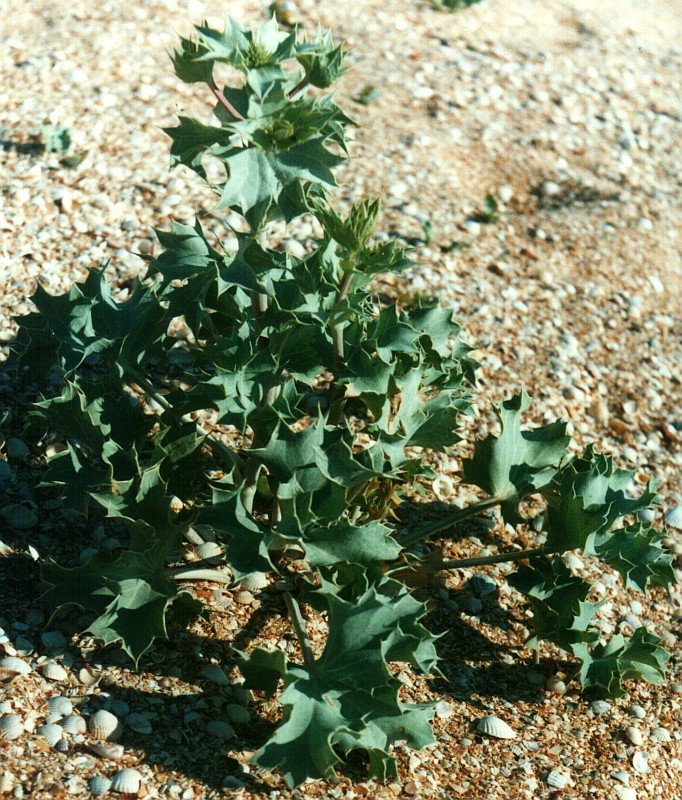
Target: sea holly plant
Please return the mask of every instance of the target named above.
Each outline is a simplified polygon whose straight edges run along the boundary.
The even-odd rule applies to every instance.
[[[598,693],[618,696],[627,678],[662,679],[666,657],[656,637],[640,628],[632,638],[604,641],[598,626],[599,604],[590,600],[591,584],[572,574],[560,556],[570,550],[601,559],[620,573],[627,588],[668,587],[676,578],[659,533],[636,516],[657,500],[653,485],[633,496],[631,475],[591,449],[570,458],[566,422],[527,429],[521,420],[530,400],[523,392],[498,406],[499,431],[476,443],[472,457],[463,463],[463,479],[486,494],[480,502],[404,531],[396,513],[411,489],[422,491],[434,476],[425,454],[454,451],[463,414],[471,413],[477,366],[449,309],[430,299],[384,304],[371,290],[375,275],[409,268],[411,255],[395,243],[374,237],[381,204],[372,199],[334,206],[335,168],[347,158],[346,130],[352,123],[327,91],[344,71],[344,50],[325,32],[307,40],[299,29],[281,31],[274,20],[252,31],[229,19],[222,31],[200,24],[171,56],[177,77],[215,100],[210,122],[183,117],[166,131],[171,140],[171,162],[208,180],[208,159],[222,163],[225,177],[212,184],[217,200],[212,215],[222,220],[230,235],[207,234],[200,222],[156,231],[161,253],[147,258],[147,273],[121,291],[99,267],[59,297],[37,288],[33,312],[21,318],[7,367],[14,380],[39,394],[25,425],[47,446],[43,489],[91,526],[115,533],[120,549],[89,548],[81,565],[43,564],[44,600],[54,612],[73,606],[91,612],[90,633],[106,644],[119,643],[137,664],[171,623],[181,625],[202,611],[191,590],[194,582],[247,583],[258,572],[270,577],[299,643],[298,656],[258,647],[236,654],[248,688],[281,699],[283,722],[255,756],[257,766],[281,770],[289,783],[331,778],[350,751],[364,753],[370,775],[383,779],[397,774],[390,747],[398,740],[419,748],[431,742],[431,707],[402,699],[395,665],[406,664],[429,675],[437,669],[437,638],[425,627],[426,604],[409,589],[410,573],[427,563],[445,570],[509,561],[524,562],[508,580],[527,600],[533,614],[530,647],[549,641],[577,659],[581,684]],[[450,561],[424,549],[428,540],[441,545],[456,524],[499,505],[504,521],[537,536],[536,547]],[[273,239],[273,221],[288,223],[305,214],[316,220],[321,235],[302,257],[286,251]],[[531,495],[545,505],[541,527],[527,517]],[[310,636],[304,610],[326,624],[326,637]],[[210,556],[188,559],[188,547],[209,543]],[[216,65],[230,67],[231,84],[218,86]]]

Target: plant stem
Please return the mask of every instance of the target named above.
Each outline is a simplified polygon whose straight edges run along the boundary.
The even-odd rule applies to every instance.
[[[289,93],[287,98],[292,99],[304,89],[308,85],[308,81],[306,77],[304,77]]]
[[[237,121],[241,121],[245,119],[232,105],[225,97],[214,82],[207,84],[221,106]]]
[[[402,543],[403,547],[409,547],[466,520],[467,519],[499,504],[500,500],[494,496],[485,500],[462,509],[445,518],[431,522],[419,527],[408,536]]]
[[[305,624],[299,605],[290,593],[285,592],[284,597],[294,630],[302,650],[305,665],[311,672],[314,670],[315,660]]]
[[[516,551],[486,556],[461,559],[443,562],[442,569],[452,569],[463,568],[514,561],[532,558],[539,555],[546,555],[557,551],[542,547],[520,551]]]
[[[204,569],[197,569],[171,575],[176,580],[187,580],[208,581],[225,584],[231,583],[233,579],[231,575],[216,570]]]

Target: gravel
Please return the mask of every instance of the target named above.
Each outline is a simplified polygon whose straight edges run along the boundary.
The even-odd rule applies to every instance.
[[[298,0],[287,11],[312,29],[321,24],[352,45],[351,68],[342,81],[337,98],[361,124],[343,174],[345,199],[380,192],[384,197],[382,229],[414,245],[420,264],[400,281],[385,282],[386,293],[431,291],[456,308],[483,365],[478,418],[470,422],[469,439],[494,425],[490,406],[522,385],[536,397],[529,417],[537,423],[563,416],[570,419],[578,445],[594,441],[643,482],[659,476],[664,507],[655,515],[675,553],[682,553],[677,476],[682,462],[680,318],[680,17],[666,0],[487,1],[455,14],[438,13],[426,0],[339,3]],[[263,743],[278,712],[274,705],[253,701],[230,666],[229,647],[247,642],[296,650],[277,591],[201,590],[212,614],[145,657],[137,674],[119,651],[98,649],[73,620],[53,631],[37,601],[36,563],[47,554],[78,554],[93,536],[12,477],[32,464],[31,447],[16,435],[4,443],[0,487],[14,499],[0,553],[22,550],[27,558],[0,563],[0,657],[20,658],[27,668],[0,676],[0,717],[19,716],[23,733],[0,743],[0,794],[15,798],[91,797],[123,772],[146,798],[360,798],[545,798],[569,775],[562,797],[614,798],[625,785],[641,800],[672,800],[682,779],[682,690],[678,633],[682,594],[656,592],[636,602],[612,573],[574,555],[570,566],[597,583],[604,634],[647,624],[673,652],[672,674],[666,686],[632,685],[629,694],[599,711],[580,696],[559,651],[547,648],[536,668],[523,644],[525,611],[504,580],[506,565],[486,568],[483,582],[467,570],[451,574],[433,592],[437,605],[430,624],[448,632],[440,641],[443,679],[402,672],[406,700],[436,702],[436,743],[417,754],[397,746],[399,778],[385,787],[364,783],[349,770],[334,787],[315,782],[289,792],[279,776],[252,772],[248,758]],[[53,292],[64,291],[91,266],[108,260],[112,278],[124,280],[143,268],[139,255],[158,251],[151,229],[211,212],[212,194],[187,171],[168,172],[168,142],[161,130],[179,113],[204,116],[211,98],[176,81],[165,55],[189,20],[219,22],[223,5],[213,2],[143,0],[139,3],[16,1],[0,34],[4,57],[0,63],[0,345],[9,341],[37,280]],[[50,713],[47,699],[66,696],[84,719],[106,709],[123,723],[120,743],[94,742],[87,733],[66,734],[56,750],[35,733]],[[43,124],[68,126],[82,163],[70,169],[54,154],[27,152],[31,137]],[[445,548],[447,558],[467,557],[511,535],[493,516],[487,527]],[[453,458],[435,463],[442,477],[435,487],[451,503],[471,500],[453,478],[459,461]],[[506,720],[517,735],[513,743],[480,735],[476,722],[489,715]],[[302,254],[317,226],[304,218],[287,232],[286,249]],[[241,21],[263,19],[267,3],[235,2],[228,11]],[[497,221],[483,222],[486,195],[498,198]],[[214,236],[225,236],[220,220],[206,215],[202,224]],[[370,82],[378,91],[366,106],[352,101]],[[312,638],[319,647],[325,626],[312,620]],[[218,663],[226,665],[226,680],[214,681]]]

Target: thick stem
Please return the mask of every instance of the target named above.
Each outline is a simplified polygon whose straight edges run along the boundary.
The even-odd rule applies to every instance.
[[[343,334],[345,323],[332,324],[332,336],[335,380],[337,379],[345,360],[345,354]],[[335,299],[335,306],[347,296],[351,284],[353,268],[347,270],[337,292]],[[329,423],[333,425],[340,425],[343,421],[343,404],[339,402],[330,414]],[[340,401],[346,390],[339,387],[334,383],[330,388],[329,396],[330,408],[336,401]]]
[[[541,547],[522,551],[516,551],[486,556],[461,559],[444,562],[441,566],[442,569],[452,569],[472,567],[527,559],[542,555],[546,555],[557,552],[545,547]]]
[[[253,508],[261,466],[255,458],[249,457],[246,464],[244,486],[241,497],[243,506],[250,515],[253,511]]]
[[[303,617],[297,602],[290,593],[285,592],[284,597],[294,630],[302,650],[305,665],[311,672],[314,670],[315,662],[314,655]]]
[[[407,548],[430,537],[464,521],[467,519],[499,504],[500,500],[494,496],[485,500],[462,509],[445,518],[431,522],[419,527],[408,536],[402,543],[403,547]]]
[[[219,583],[227,585],[231,583],[233,579],[231,575],[216,570],[204,569],[196,569],[185,572],[171,575],[176,580],[186,580],[207,581]]]
[[[308,81],[306,77],[304,77],[289,93],[287,98],[292,99],[304,89],[308,85]]]
[[[237,121],[241,121],[245,119],[232,105],[225,97],[214,82],[207,84],[221,106]]]
[[[216,557],[199,560],[175,567],[168,567],[163,573],[170,576],[180,575],[189,572],[208,567],[216,568]]]

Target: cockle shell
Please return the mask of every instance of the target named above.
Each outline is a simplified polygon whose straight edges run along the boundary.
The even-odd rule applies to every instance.
[[[20,737],[24,730],[24,726],[20,717],[16,714],[10,714],[0,718],[0,739],[11,741]]]
[[[62,682],[68,680],[68,673],[63,667],[55,662],[46,662],[41,669],[43,676],[49,680],[57,682]]]
[[[619,770],[611,774],[614,779],[625,785],[629,785],[630,776],[625,770]]]
[[[218,544],[214,542],[205,542],[195,548],[195,552],[199,559],[203,560],[210,559],[212,563],[219,564],[223,557],[223,548]]]
[[[218,685],[222,685],[224,686],[229,685],[230,682],[224,670],[218,664],[204,664],[199,671],[199,676],[203,679]]]
[[[137,794],[141,786],[142,778],[141,774],[137,770],[130,768],[124,768],[117,772],[113,777],[111,784],[111,790],[124,794]]]
[[[122,745],[106,741],[99,741],[88,745],[90,751],[99,757],[114,761],[120,760],[124,753],[124,748]]]
[[[231,703],[226,706],[226,713],[231,722],[241,725],[244,725],[249,723],[251,719],[251,713],[243,706],[235,703]]]
[[[234,737],[234,731],[228,723],[218,720],[212,720],[206,724],[206,732],[220,740],[224,740],[226,741]]]
[[[438,500],[444,501],[447,500],[453,496],[455,492],[455,486],[453,481],[448,475],[439,475],[432,481],[432,488]]]
[[[545,689],[549,692],[556,693],[562,695],[566,692],[566,686],[565,682],[560,679],[556,676],[550,676],[545,683]]]
[[[633,704],[629,709],[629,712],[637,719],[643,720],[646,716],[646,710],[641,706],[637,704]]]
[[[147,735],[152,733],[152,726],[150,720],[144,715],[133,711],[127,718],[126,722],[127,726],[137,733]]]
[[[606,713],[611,710],[611,706],[608,702],[601,700],[596,700],[590,703],[590,707],[593,712],[598,715]]]
[[[636,772],[641,773],[647,773],[650,769],[649,767],[647,754],[641,751],[638,751],[633,754],[632,759],[632,765]]]
[[[630,742],[635,745],[639,745],[643,743],[644,738],[641,730],[633,726],[630,726],[625,729],[624,734],[626,739]]]
[[[32,670],[31,666],[26,662],[19,658],[12,656],[8,656],[0,659],[0,681],[10,681],[19,676],[29,674]]]
[[[678,505],[667,510],[664,515],[665,522],[670,526],[677,529],[682,529],[682,505]]]
[[[506,739],[511,739],[516,738],[517,734],[506,722],[496,716],[491,714],[485,716],[478,721],[476,727],[477,731],[495,738]]]
[[[70,715],[73,711],[73,705],[71,701],[68,697],[60,696],[56,696],[48,699],[47,702],[48,710],[53,714],[57,714],[63,717]]]
[[[93,737],[102,741],[115,739],[121,731],[121,723],[115,715],[105,710],[99,710],[89,718],[88,728]]]
[[[615,794],[618,800],[637,800],[637,793],[635,789],[631,787],[623,786],[617,786],[614,791]]]
[[[102,796],[108,792],[112,784],[112,780],[100,775],[94,775],[88,782],[88,786],[92,795],[96,797]]]
[[[46,724],[38,727],[35,731],[41,736],[42,736],[50,747],[54,747],[62,740],[63,734],[63,730],[61,726],[56,724]]]
[[[251,592],[259,591],[267,587],[268,583],[266,574],[262,572],[253,572],[240,580],[239,584],[242,589]]]
[[[61,724],[62,727],[65,732],[72,735],[82,734],[86,732],[87,726],[84,718],[76,714],[70,714],[62,719]]]
[[[671,741],[671,735],[668,730],[662,727],[655,727],[650,731],[650,735],[653,740],[661,743],[665,743]]]
[[[546,780],[547,784],[555,789],[560,790],[564,789],[570,782],[570,777],[567,773],[554,770],[552,770],[547,776]]]

